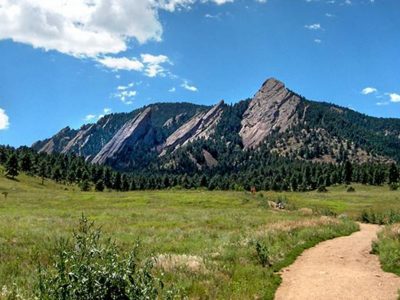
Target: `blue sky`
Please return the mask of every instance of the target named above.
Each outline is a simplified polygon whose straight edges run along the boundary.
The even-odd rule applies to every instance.
[[[231,102],[250,97],[256,92],[266,78],[275,77],[285,82],[288,87],[309,99],[328,101],[371,115],[381,117],[400,117],[400,0],[390,0],[193,0],[0,0],[0,144],[25,145],[52,135],[65,126],[79,128],[82,124],[95,121],[102,115],[113,112],[124,112],[151,103],[162,101],[188,101],[201,104],[213,104],[222,99]]]

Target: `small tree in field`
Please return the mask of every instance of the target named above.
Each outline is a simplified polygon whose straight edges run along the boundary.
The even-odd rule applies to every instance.
[[[15,177],[19,175],[19,171],[18,160],[17,156],[14,153],[10,155],[6,162],[5,166],[6,172],[6,176],[14,179]]]

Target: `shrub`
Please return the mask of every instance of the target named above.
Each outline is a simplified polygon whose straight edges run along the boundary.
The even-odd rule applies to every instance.
[[[258,260],[263,267],[271,266],[272,265],[270,260],[269,253],[267,246],[262,242],[261,241],[257,241],[256,244],[256,248],[257,256]]]
[[[337,215],[337,213],[331,209],[327,207],[323,207],[321,208],[317,208],[315,209],[316,213],[317,214],[323,216],[336,217]]]
[[[84,180],[80,183],[80,187],[81,191],[90,191],[91,187],[90,182],[88,180]]]
[[[398,185],[394,183],[393,183],[389,185],[389,187],[391,191],[395,191],[398,190]]]
[[[355,192],[355,188],[351,186],[350,185],[347,189],[347,192]]]
[[[319,187],[318,186],[317,192],[321,193],[325,193],[329,191],[327,189],[324,185]]]
[[[363,210],[359,218],[361,222],[374,224],[385,225],[392,224],[400,222],[400,211],[396,210],[392,210],[377,212],[372,210],[366,211],[368,210]]]
[[[109,239],[102,239],[100,230],[95,228],[83,215],[79,224],[78,230],[73,233],[73,243],[66,240],[60,240],[57,245],[53,266],[44,269],[39,265],[38,280],[36,288],[36,294],[39,299],[66,299],[70,300],[87,299],[157,299],[163,283],[151,274],[152,264],[150,259],[142,267],[137,260],[137,245],[128,256],[120,255],[117,245]]]

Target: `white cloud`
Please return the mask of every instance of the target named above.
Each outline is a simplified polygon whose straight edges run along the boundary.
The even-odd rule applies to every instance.
[[[181,85],[181,87],[182,87],[187,90],[194,92],[197,92],[198,90],[198,88],[193,85],[191,85],[188,83],[189,82],[185,80]]]
[[[175,89],[177,88],[173,87],[169,89],[168,92],[174,92],[177,90]]]
[[[135,90],[133,90],[133,88],[135,84],[133,83],[129,83],[128,85],[124,86],[118,86],[117,88],[117,92],[112,96],[116,98],[117,98],[122,102],[125,104],[129,105],[133,103],[132,99],[137,95],[137,91]],[[104,112],[106,113],[105,109]]]
[[[110,114],[112,111],[112,109],[110,108],[104,108],[103,110],[104,114]]]
[[[144,67],[143,63],[140,62],[140,61],[135,58],[117,57],[105,57],[103,58],[97,60],[97,61],[106,67],[115,70],[137,71],[142,71]]]
[[[380,106],[384,106],[389,105],[389,102],[388,101],[385,101],[381,102],[377,102],[376,105]]]
[[[235,1],[233,0],[211,0],[211,2],[213,2],[217,4],[218,5],[222,5],[227,3],[231,3]],[[204,1],[202,2],[206,2],[208,1]]]
[[[92,114],[89,114],[85,116],[84,121],[89,122],[91,122],[95,120],[96,119],[96,115]]]
[[[366,95],[376,93],[379,91],[376,88],[372,87],[368,87],[364,88],[361,92],[361,94]]]
[[[161,41],[163,31],[158,12],[161,9],[171,12],[185,8],[189,9],[193,4],[198,3],[212,2],[218,5],[233,2],[233,0],[0,0],[0,40],[8,39],[46,50],[53,50],[78,57],[95,57],[102,55],[116,54],[127,50],[130,41],[134,40],[142,44],[152,40]]]
[[[151,77],[161,76],[165,76],[166,69],[161,65],[164,64],[172,64],[167,56],[163,55],[159,55],[155,56],[150,54],[141,54],[141,58],[143,63],[146,66],[144,70],[146,76]]]
[[[387,94],[389,97],[391,102],[396,103],[400,103],[400,94],[394,93],[387,93]]]
[[[154,1],[157,7],[166,10],[170,12],[174,12],[176,10],[186,9],[191,8],[189,7],[197,1],[194,0],[161,0],[157,1]]]
[[[9,122],[9,118],[4,109],[0,108],[0,130],[4,130],[9,128],[10,123]]]
[[[121,70],[130,71],[139,71],[144,73],[148,77],[165,76],[168,72],[166,68],[163,65],[167,64],[172,65],[172,63],[167,56],[163,55],[141,54],[141,61],[136,58],[119,57],[115,57],[105,56],[107,57],[96,59],[100,64],[115,71]]]
[[[322,41],[321,39],[314,39],[314,42],[319,44],[323,42]]]
[[[31,45],[36,48],[41,48],[47,50],[55,50],[65,54],[76,56],[94,57],[100,54],[118,53],[127,50],[129,41],[133,39],[142,44],[150,40],[161,41],[162,27],[159,21],[157,10],[150,0],[65,0],[61,1],[47,0],[0,0],[0,39],[10,39],[14,41]]]
[[[321,30],[322,28],[320,24],[319,23],[315,23],[315,24],[306,25],[304,26],[306,29],[313,30]]]

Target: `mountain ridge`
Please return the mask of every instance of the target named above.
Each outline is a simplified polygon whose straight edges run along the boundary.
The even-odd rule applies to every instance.
[[[182,102],[178,103],[155,103],[128,113],[107,115],[94,124],[82,126],[79,130],[65,128],[51,138],[31,145],[33,149],[39,152],[54,153],[73,153],[84,157],[88,161],[101,164],[105,163],[122,170],[130,171],[152,167],[158,169],[169,165],[179,170],[179,164],[190,165],[194,168],[217,168],[222,159],[229,161],[229,153],[239,150],[245,152],[264,151],[265,155],[277,154],[289,158],[331,163],[337,163],[349,160],[358,163],[374,162],[379,163],[387,163],[400,160],[400,155],[397,150],[400,146],[400,119],[371,117],[337,105],[309,100],[287,88],[284,83],[274,78],[270,78],[264,82],[259,90],[253,97],[228,106],[222,101],[211,107]],[[123,128],[127,127],[146,110],[151,117],[147,116],[146,129],[139,135],[140,126],[133,130],[124,132]],[[106,155],[112,141],[120,145]]]

